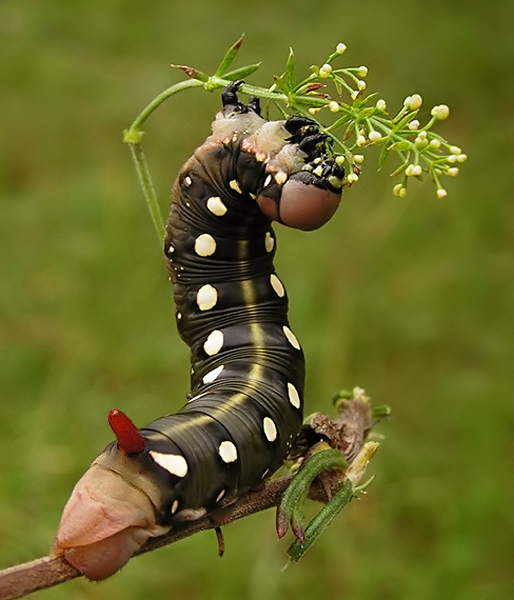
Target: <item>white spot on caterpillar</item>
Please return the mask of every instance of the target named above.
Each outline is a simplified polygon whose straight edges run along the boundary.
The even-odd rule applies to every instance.
[[[190,186],[192,184],[192,180],[191,177],[187,176],[186,176],[184,180],[184,182],[186,186]]]
[[[215,306],[217,302],[218,296],[216,288],[209,284],[205,284],[198,290],[196,299],[198,307],[202,311],[209,310]]]
[[[197,255],[204,257],[211,256],[215,252],[216,248],[216,242],[214,238],[210,234],[204,233],[197,237],[195,241],[194,248]]]
[[[182,455],[169,454],[165,454],[154,451],[150,451],[150,454],[155,461],[162,467],[170,473],[178,477],[184,477],[188,471],[188,465],[186,460]]]
[[[174,500],[171,507],[171,511],[170,511],[173,516],[176,512],[178,508],[178,504],[179,506],[178,500]]]
[[[238,181],[236,180],[231,180],[229,183],[229,187],[233,190],[240,194],[242,194],[243,193],[240,186]]]
[[[266,187],[271,183],[272,179],[272,175],[268,175],[265,180],[264,183],[264,187]]]
[[[170,254],[174,252],[175,250],[174,246],[172,245],[174,244],[170,244],[168,248],[168,253]]]
[[[294,334],[287,326],[283,326],[283,331],[287,339],[290,343],[295,349],[300,350],[300,345],[298,341],[298,340]]]
[[[220,445],[218,450],[221,458],[226,463],[234,462],[237,458],[237,450],[233,442],[229,441],[223,441]]]
[[[207,354],[211,356],[215,355],[219,352],[223,345],[224,341],[224,337],[223,333],[219,330],[213,330],[207,338],[203,346],[204,350]]]
[[[225,493],[225,489],[223,489],[218,495],[216,499],[216,503],[217,503],[224,497]]]
[[[216,380],[224,368],[224,365],[221,365],[216,368],[212,370],[205,375],[202,380],[204,384],[211,383]]]
[[[279,279],[274,273],[270,277],[270,282],[274,290],[277,294],[280,297],[284,297],[285,293],[285,290],[283,285]]]
[[[212,197],[207,200],[206,206],[209,211],[216,216],[223,216],[227,212],[227,208],[222,201],[220,197]]]
[[[289,400],[292,405],[296,408],[300,408],[300,398],[298,392],[295,387],[291,382],[287,384]]]
[[[268,231],[265,236],[265,248],[268,253],[272,252],[273,249],[275,245],[275,241],[271,233]]]
[[[181,320],[182,318],[182,313],[178,312],[177,311],[176,318],[177,320]]]
[[[277,430],[275,424],[271,418],[266,416],[263,420],[263,427],[264,433],[268,441],[271,442],[275,441],[277,437]]]
[[[266,469],[263,473],[261,477],[261,479],[264,479],[269,472],[269,469]]]

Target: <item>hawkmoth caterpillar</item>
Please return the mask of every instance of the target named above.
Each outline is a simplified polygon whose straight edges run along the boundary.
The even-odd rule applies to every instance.
[[[178,331],[191,350],[191,395],[179,413],[163,416],[139,431],[123,413],[112,410],[108,420],[118,439],[104,450],[78,482],[64,510],[54,546],[53,554],[61,554],[89,579],[105,579],[125,564],[150,536],[159,536],[181,521],[197,519],[233,501],[238,495],[261,482],[280,466],[299,431],[302,421],[304,359],[301,347],[288,323],[286,290],[272,267],[276,244],[271,220],[304,230],[318,228],[332,216],[339,205],[344,172],[327,152],[326,139],[311,120],[296,116],[281,121],[267,121],[261,116],[258,100],[252,97],[246,106],[237,99],[238,80],[226,88],[222,96],[223,108],[216,116],[210,135],[183,167],[174,185],[164,247],[167,265],[173,283]]]

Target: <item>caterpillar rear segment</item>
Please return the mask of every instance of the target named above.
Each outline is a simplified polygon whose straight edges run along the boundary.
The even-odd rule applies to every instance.
[[[117,437],[95,461],[76,486],[64,510],[54,548],[89,579],[101,580],[119,570],[149,537],[161,535],[183,519],[193,520],[233,501],[238,495],[261,482],[281,465],[302,424],[304,361],[302,349],[287,320],[287,294],[272,265],[276,244],[271,219],[299,229],[316,229],[333,215],[339,203],[344,171],[325,154],[324,139],[311,120],[293,116],[286,121],[266,121],[260,116],[258,101],[252,98],[247,106],[237,101],[239,82],[233,83],[223,93],[223,107],[214,120],[212,134],[183,167],[174,186],[164,251],[173,283],[177,324],[181,337],[190,346],[192,367],[190,400],[178,413],[162,417],[139,431],[121,412],[112,411],[109,421]]]

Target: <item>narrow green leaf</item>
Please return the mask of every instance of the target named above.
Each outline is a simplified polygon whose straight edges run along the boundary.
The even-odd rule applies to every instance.
[[[403,152],[407,151],[412,148],[412,143],[406,140],[402,141],[399,141],[392,144],[389,148],[390,151]]]
[[[240,79],[244,79],[255,72],[259,68],[262,63],[260,62],[255,64],[244,66],[226,73],[223,78],[228,80],[233,81]]]
[[[378,162],[378,167],[380,170],[383,166],[389,155],[389,151],[391,147],[386,144],[384,144],[381,151]]]
[[[297,539],[289,548],[288,553],[292,560],[299,561],[316,540],[320,537],[324,530],[351,500],[353,496],[353,488],[351,480],[346,480],[341,488],[333,497],[310,522],[305,531],[303,543]]]
[[[398,131],[402,129],[412,120],[413,120],[416,115],[418,111],[413,111],[415,112],[410,112],[404,117],[399,121],[399,123],[394,126],[394,131]]]
[[[220,77],[224,75],[234,60],[242,44],[244,36],[241,36],[233,46],[228,50],[213,77]]]
[[[189,77],[193,79],[196,79],[200,81],[205,82],[209,81],[209,76],[202,72],[192,67],[184,66],[186,65],[181,65],[171,64],[170,66],[183,72]]]
[[[287,93],[292,92],[296,84],[295,65],[295,57],[294,52],[292,48],[290,48],[285,71],[284,76],[284,81]]]

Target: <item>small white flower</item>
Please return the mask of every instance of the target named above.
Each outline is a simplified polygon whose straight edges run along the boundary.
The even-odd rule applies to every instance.
[[[458,158],[458,155],[452,154],[450,155],[449,155],[447,159],[448,163],[454,164],[453,163],[457,162]]]
[[[458,155],[461,154],[462,151],[460,147],[455,146],[451,146],[449,150],[450,150],[450,153],[454,155]]]
[[[357,72],[360,77],[366,77],[368,73],[368,69],[365,65],[359,67]]]
[[[447,192],[445,189],[441,188],[438,188],[436,194],[437,192],[437,197],[441,199],[446,197],[447,196]]]
[[[411,111],[416,110],[420,108],[422,104],[422,97],[418,94],[412,94],[414,95],[408,97],[404,103]]]
[[[364,80],[358,80],[357,85],[359,90],[361,90],[361,91],[365,89],[367,84],[366,83]]]
[[[408,128],[411,130],[417,130],[420,124],[419,120],[414,119],[409,123]]]
[[[457,161],[460,163],[462,163],[466,161],[467,159],[467,155],[462,153],[457,156]]]
[[[328,78],[332,72],[332,67],[330,64],[326,63],[320,68],[319,72],[319,76],[322,78]]]
[[[321,108],[322,107],[312,107],[308,109],[308,112],[312,115],[316,115],[319,111],[320,113]]]
[[[354,90],[351,94],[351,98],[354,100],[356,100],[358,97],[360,93],[359,90]]]
[[[441,144],[440,140],[435,138],[430,141],[430,146],[431,148],[436,150],[440,148]]]
[[[459,171],[458,167],[451,167],[453,168],[449,168],[447,172],[448,175],[454,177],[458,175]]]
[[[406,196],[407,192],[407,189],[400,183],[396,185],[395,185],[393,189],[393,193],[398,197],[402,198]]]
[[[336,47],[336,50],[337,54],[342,54],[346,51],[347,47],[344,43],[338,43]]]
[[[359,178],[357,174],[353,173],[350,173],[346,178],[348,182],[350,185],[358,181]]]
[[[338,112],[340,107],[339,106],[338,102],[334,101],[331,101],[328,106],[329,110],[332,112]]]
[[[427,137],[427,133],[426,131],[423,131],[419,132],[417,137],[422,139],[426,139]]]
[[[358,164],[362,164],[364,160],[365,157],[363,155],[357,154],[353,156],[353,161]]]
[[[438,105],[433,107],[430,114],[439,120],[444,120],[448,117],[450,113],[450,109],[447,105],[441,104],[443,105]]]
[[[379,141],[382,137],[381,133],[380,133],[376,131],[371,131],[368,135],[370,141],[374,142]]]
[[[422,171],[422,169],[420,165],[409,164],[406,169],[405,171],[405,175],[409,177],[412,176],[417,176],[421,175]]]
[[[357,138],[356,142],[357,146],[361,147],[365,145],[367,141],[365,137],[363,135],[359,135]]]
[[[381,99],[379,99],[376,103],[376,107],[378,110],[385,111],[387,107],[385,100]]]

